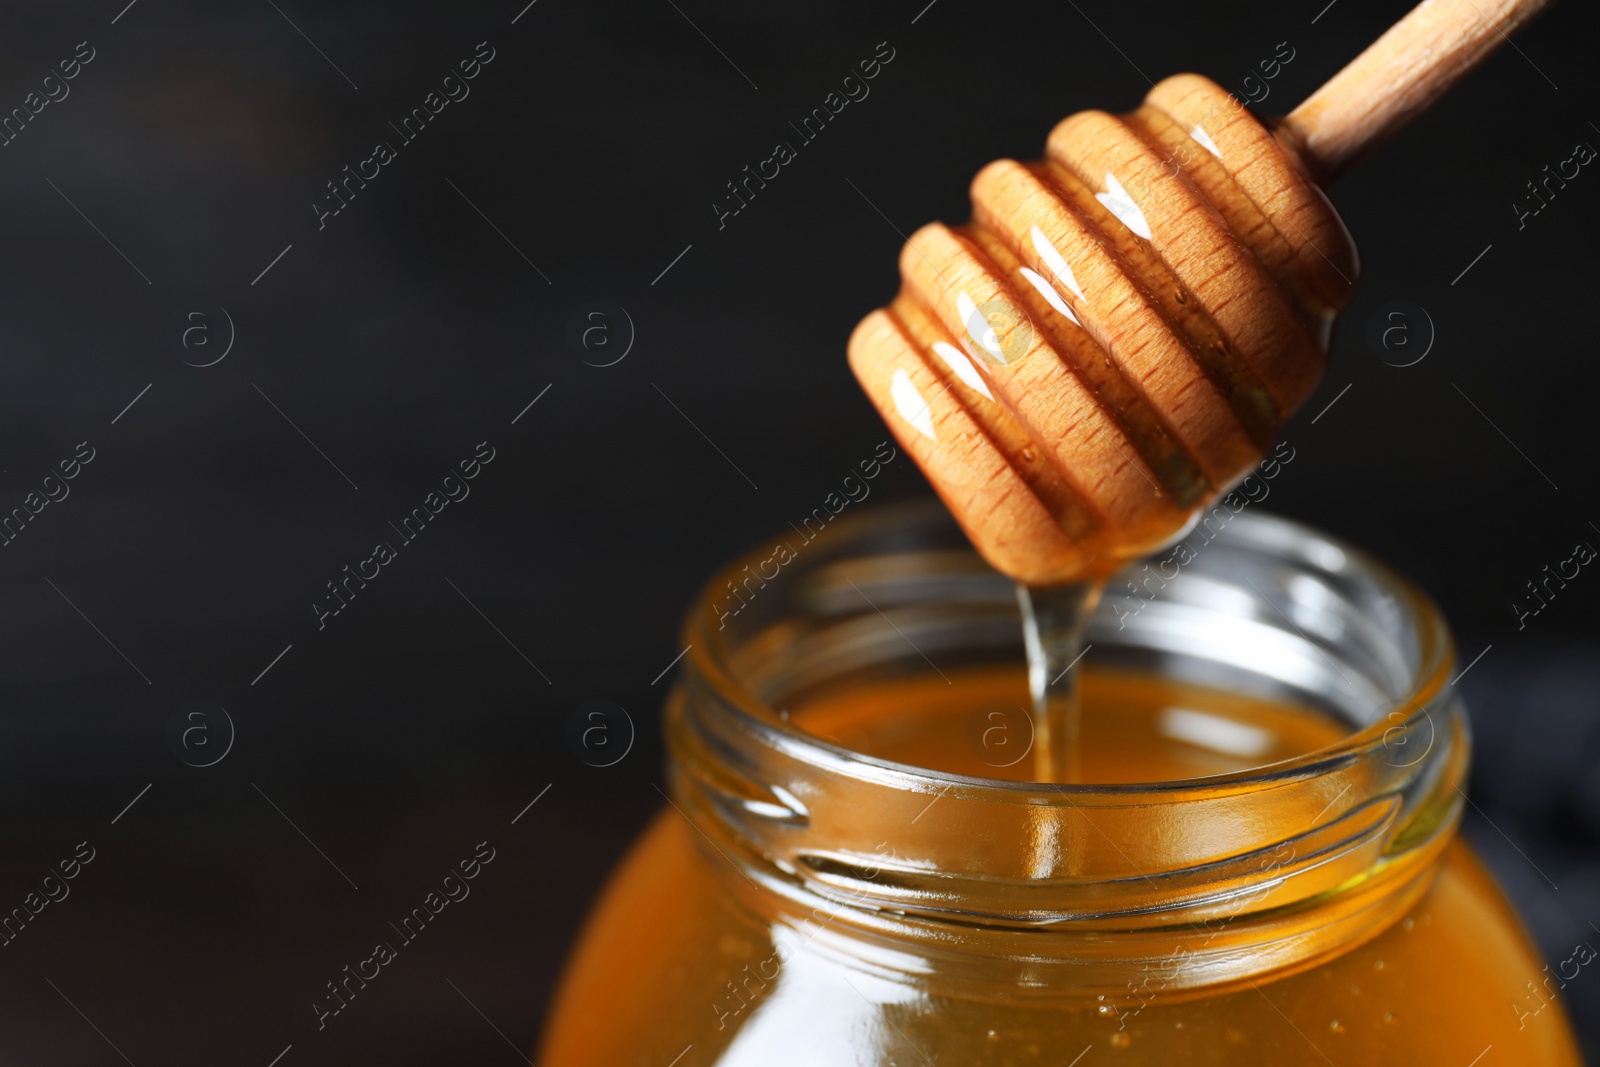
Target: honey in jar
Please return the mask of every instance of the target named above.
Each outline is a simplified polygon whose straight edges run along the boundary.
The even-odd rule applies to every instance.
[[[584,930],[553,1006],[539,1063],[546,1067],[830,1064],[895,1065],[1250,1064],[1575,1065],[1579,1062],[1556,987],[1489,874],[1455,834],[1464,799],[1470,734],[1450,679],[1451,639],[1432,604],[1405,581],[1346,545],[1280,519],[1243,514],[1152,601],[1132,611],[1112,594],[1090,622],[1073,783],[1032,781],[1029,693],[1011,588],[964,547],[951,523],[932,508],[896,508],[846,523],[811,545],[732,620],[717,617],[710,593],[690,613],[688,669],[667,710],[669,804],[620,865]]]

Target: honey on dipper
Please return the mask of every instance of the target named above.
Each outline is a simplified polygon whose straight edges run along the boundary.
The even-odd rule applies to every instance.
[[[849,358],[861,385],[949,509],[884,508],[837,522],[738,614],[716,611],[728,567],[689,613],[684,677],[665,708],[666,807],[617,870],[566,970],[539,1058],[544,1067],[933,1067],[1135,1067],[1578,1066],[1578,1053],[1547,971],[1487,872],[1454,833],[1465,799],[1469,739],[1449,631],[1425,595],[1353,547],[1255,510],[1231,519],[1157,596],[1090,621],[1108,574],[1172,542],[1256,464],[1323,375],[1334,319],[1357,279],[1355,248],[1317,183],[1331,180],[1442,93],[1544,4],[1538,0],[1427,0],[1283,121],[1265,124],[1209,80],[1188,74],[1163,80],[1130,115],[1076,114],[1052,131],[1041,162],[994,162],[974,179],[972,221],[920,229],[901,252],[902,292],[854,331]]]

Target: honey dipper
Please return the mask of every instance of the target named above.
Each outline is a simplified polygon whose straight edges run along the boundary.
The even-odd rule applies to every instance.
[[[1358,260],[1350,237],[1317,182],[1330,182],[1444,94],[1551,0],[1425,0],[1285,118],[1263,122],[1213,81],[1188,73],[1155,84],[1138,110],[1119,116],[1088,110],[1061,121],[1050,133],[1042,162],[991,162],[972,182],[973,219],[962,227],[928,224],[909,238],[899,257],[903,286],[891,305],[867,315],[849,339],[850,365],[866,393],[985,558],[1022,586],[1034,698],[1045,737],[1037,740],[1042,780],[1070,779],[1072,719],[1043,714],[1046,694],[1070,703],[1072,686],[1048,678],[1072,657],[1101,580],[1119,565],[1175,541],[1202,511],[1246,475],[1322,378],[1334,319],[1353,292]]]

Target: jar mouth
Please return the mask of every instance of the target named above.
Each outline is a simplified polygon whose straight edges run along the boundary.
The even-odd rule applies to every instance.
[[[1352,692],[1313,688],[1315,678],[1282,685],[1282,692],[1335,715],[1352,730],[1336,742],[1291,758],[1235,772],[1172,780],[1108,783],[1039,783],[952,773],[860,753],[812,734],[792,722],[758,690],[759,682],[740,666],[729,627],[715,625],[733,603],[738,612],[763,605],[728,594],[776,556],[773,545],[752,550],[724,567],[702,588],[684,622],[688,664],[756,727],[780,735],[784,746],[815,750],[817,760],[875,768],[899,780],[918,779],[930,789],[953,784],[1008,793],[1062,796],[1212,790],[1230,785],[1259,786],[1276,778],[1301,776],[1376,749],[1402,749],[1426,729],[1455,663],[1455,647],[1448,625],[1430,597],[1391,568],[1357,548],[1303,524],[1259,511],[1240,514],[1208,540],[1203,532],[1184,540],[1217,541],[1227,549],[1273,553],[1327,580],[1387,633],[1367,635],[1369,656],[1388,684],[1354,689],[1357,676],[1324,657],[1325,664]],[[1002,614],[1015,615],[1010,580],[994,571],[960,541],[961,533],[937,501],[917,501],[869,508],[869,514],[853,516],[816,537],[816,550],[832,560],[881,529],[903,539],[913,529],[935,538],[936,549],[884,555],[939,567],[949,588],[988,586]],[[1260,615],[1275,614],[1306,646],[1337,641],[1344,633],[1309,633],[1291,617],[1306,599],[1326,595],[1326,587],[1270,590],[1255,585]],[[1136,560],[1111,580],[1088,631],[1088,642],[1103,641],[1120,612],[1132,612],[1135,627],[1148,602],[1118,590],[1146,564]],[[1369,647],[1373,637],[1394,642],[1389,650]],[[862,608],[882,601],[859,593]],[[794,538],[778,539],[799,557]],[[1195,634],[1178,634],[1179,641],[1193,642]],[[1204,568],[1202,578],[1220,568]],[[1017,617],[1017,648],[1022,645]]]
[[[1459,818],[1469,742],[1464,713],[1449,680],[1455,654],[1446,624],[1425,593],[1357,549],[1289,520],[1219,505],[1178,547],[1118,572],[1091,621],[1088,639],[1099,662],[1311,708],[1341,720],[1351,731],[1332,744],[1281,762],[1209,777],[1138,783],[1056,784],[970,776],[864,755],[807,732],[782,709],[830,686],[998,661],[1021,663],[1021,623],[1010,581],[984,564],[940,506],[920,503],[880,506],[773,542],[737,560],[711,580],[688,615],[686,671],[666,710],[670,781],[680,807],[752,887],[803,908],[824,904],[852,930],[948,953],[956,929],[963,952],[1069,963],[1089,983],[1140,960],[1174,966],[1169,987],[1205,984],[1289,963],[1381,929],[1417,897]]]

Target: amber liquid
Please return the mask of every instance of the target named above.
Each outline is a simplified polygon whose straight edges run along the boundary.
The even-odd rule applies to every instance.
[[[679,813],[668,807],[622,864],[584,934],[552,1010],[540,1067],[738,1067],[954,1064],[971,1067],[1304,1065],[1310,1067],[1404,1064],[1408,1067],[1578,1067],[1566,1018],[1537,955],[1492,880],[1464,843],[1450,844],[1426,893],[1401,919],[1357,944],[1340,945],[1315,960],[1213,989],[1166,990],[1145,986],[1107,997],[1065,987],[1023,997],[1002,977],[978,995],[944,981],[937,967],[894,978],[833,952],[777,952],[775,935],[789,920],[733,903],[739,875]],[[1318,712],[1170,682],[1092,669],[1081,676],[1080,774],[1087,783],[1170,781],[1259,767],[1321,748],[1347,730]],[[1034,775],[1025,751],[1030,692],[1022,670],[988,670],[857,686],[788,709],[796,725],[860,753],[949,772],[1024,780]],[[1011,737],[983,736],[1009,708]],[[981,836],[985,827],[970,824],[950,831]]]
[[[1309,753],[1335,742],[1348,732],[1346,727],[1311,710],[1132,673],[1088,669],[1081,672],[1075,763],[1078,782],[1085,784],[1164,782],[1249,770]],[[862,754],[945,772],[1018,781],[1036,781],[1029,685],[1021,670],[997,668],[956,674],[857,686],[843,693],[790,709],[792,721],[814,735]]]

